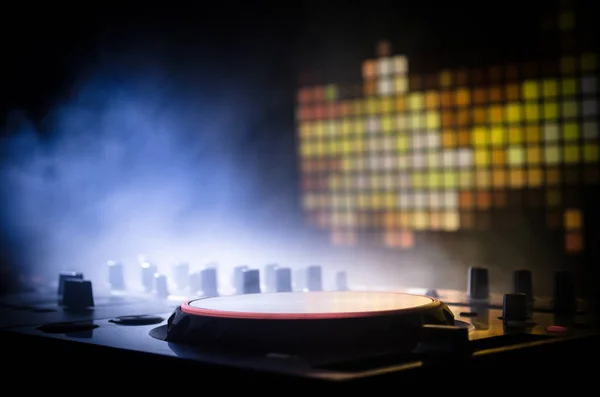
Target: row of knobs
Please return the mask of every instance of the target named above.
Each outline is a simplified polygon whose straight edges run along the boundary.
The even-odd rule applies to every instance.
[[[58,291],[58,298],[59,304],[66,308],[75,309],[85,308],[94,306],[93,294],[91,281],[85,280],[82,272],[61,272],[59,276]],[[219,296],[218,287],[217,269],[213,265],[198,272],[190,273],[189,265],[185,264],[175,265],[173,270],[175,287],[180,291],[187,290],[206,297]],[[169,284],[167,276],[159,273],[156,265],[144,261],[141,265],[141,283],[145,292],[152,292],[161,297],[166,298],[169,294]],[[233,269],[233,283],[236,294],[244,294],[261,293],[260,269],[252,269],[247,266],[239,266]],[[265,282],[266,292],[292,292],[292,268],[282,267],[273,264],[265,266]],[[305,271],[301,288],[310,291],[322,291],[322,268],[318,266],[309,266]],[[120,263],[111,261],[108,264],[108,281],[112,290],[125,290],[124,266]],[[336,289],[341,290],[348,290],[347,274],[341,271],[336,273]]]
[[[505,294],[503,298],[503,318],[518,320],[526,317],[527,311],[532,305],[534,299],[533,290],[532,273],[528,270],[517,270],[513,272],[513,280],[512,293]],[[552,302],[552,308],[555,312],[564,313],[575,312],[577,305],[577,301],[574,282],[572,274],[566,271],[561,270],[555,272]],[[490,298],[489,275],[488,269],[480,267],[470,267],[468,275],[468,283],[467,290],[469,298],[474,301],[484,301]]]
[[[219,295],[218,286],[217,267],[209,266],[198,272],[191,273],[188,263],[174,266],[173,272],[174,284],[179,291],[188,290],[194,294],[199,293],[203,296],[207,297]],[[236,294],[244,294],[261,293],[261,271],[247,266],[238,266],[234,268],[232,282]],[[270,264],[264,268],[264,282],[265,292],[291,292],[293,288],[291,268]],[[167,277],[158,273],[155,265],[145,263],[141,267],[142,286],[148,292],[154,291],[158,296],[165,296],[169,294]],[[311,291],[322,291],[322,268],[318,266],[309,266],[305,271],[302,288]],[[123,265],[114,263],[109,266],[109,282],[112,289],[124,289],[123,276]],[[336,277],[336,287],[339,291],[348,289],[346,272],[337,272]]]
[[[61,272],[59,278],[58,295],[59,303],[66,307],[77,308],[94,306],[91,281],[85,280],[81,272]],[[208,267],[196,273],[191,273],[188,264],[175,265],[173,273],[175,284],[179,290],[189,289],[193,293],[200,293],[204,296],[218,296],[218,280],[216,267]],[[513,273],[513,292],[505,295],[503,303],[504,318],[522,318],[533,301],[533,292],[532,273],[527,270],[518,270]],[[576,308],[576,294],[572,275],[565,271],[557,271],[554,278],[553,309],[557,312],[573,312]],[[247,266],[237,266],[233,273],[233,285],[237,294],[261,293],[260,269],[252,269]],[[272,264],[265,267],[265,282],[266,292],[292,292],[292,272],[290,268]],[[469,268],[467,290],[469,298],[474,301],[484,301],[490,298],[489,273],[488,269],[480,267]],[[158,273],[155,265],[145,262],[141,266],[141,284],[147,292],[152,292],[161,297],[169,296],[168,280],[166,276]],[[322,291],[322,268],[318,266],[308,266],[301,288],[310,291]],[[113,290],[125,290],[125,281],[123,265],[117,262],[108,262],[108,280]],[[337,272],[336,277],[336,290],[348,290],[347,277],[346,272]],[[429,290],[428,295],[436,296],[436,290]]]

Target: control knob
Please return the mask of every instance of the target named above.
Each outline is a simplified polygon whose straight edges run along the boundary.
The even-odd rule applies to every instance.
[[[161,298],[166,298],[169,296],[168,285],[168,280],[167,276],[156,273],[154,276],[154,291],[157,296]]]
[[[322,291],[322,267],[314,265],[308,267],[306,275],[307,276],[306,285],[308,291]]]
[[[109,285],[112,290],[120,291],[125,289],[124,273],[124,269],[123,265],[119,262],[113,261],[108,261],[107,265],[108,267],[108,281]]]
[[[468,295],[471,299],[480,300],[484,300],[489,298],[489,282],[488,269],[479,267],[470,267],[468,275]]]
[[[91,281],[80,279],[71,278],[65,280],[63,286],[64,287],[63,292],[62,306],[67,309],[76,310],[80,310],[92,307],[94,306],[94,301],[92,285]]]
[[[213,297],[219,295],[218,290],[217,269],[213,267],[208,268],[204,269],[200,272],[200,288],[204,297]]]
[[[281,267],[276,269],[276,292],[292,292],[292,273],[290,268]]]
[[[242,292],[244,294],[261,293],[260,286],[260,273],[258,269],[247,269],[243,271],[242,276],[243,281]]]

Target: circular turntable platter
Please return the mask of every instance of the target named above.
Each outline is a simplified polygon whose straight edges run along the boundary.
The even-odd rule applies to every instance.
[[[167,341],[192,345],[206,345],[245,350],[290,351],[356,349],[384,347],[411,348],[418,342],[421,326],[425,324],[454,325],[454,317],[446,305],[437,299],[425,296],[388,292],[371,292],[338,291],[334,292],[299,292],[238,295],[206,298],[189,301],[178,307],[169,319],[167,327]]]

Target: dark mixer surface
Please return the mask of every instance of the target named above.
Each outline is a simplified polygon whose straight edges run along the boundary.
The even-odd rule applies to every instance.
[[[468,290],[386,291],[347,291],[346,276],[338,291],[289,291],[291,283],[284,277],[272,277],[268,288],[261,286],[258,268],[248,278],[246,269],[234,281],[240,291],[231,295],[217,294],[215,271],[206,272],[203,284],[190,275],[190,283],[204,288],[186,288],[197,293],[184,297],[162,290],[169,282],[156,277],[148,291],[110,290],[94,292],[78,280],[62,281],[64,289],[59,296],[56,289],[3,297],[1,310],[2,342],[6,348],[16,345],[41,352],[35,363],[48,367],[61,355],[70,360],[69,371],[82,371],[77,362],[94,367],[101,357],[111,360],[111,368],[117,371],[132,365],[171,374],[175,371],[197,371],[210,379],[212,373],[247,380],[251,373],[252,382],[275,381],[357,386],[378,382],[416,381],[436,367],[447,371],[460,368],[490,376],[499,369],[519,374],[529,365],[547,371],[580,367],[579,362],[598,348],[597,323],[583,301],[576,300],[564,274],[558,274],[554,297],[545,299],[532,297],[530,285],[515,285],[515,291],[501,295],[490,294],[485,282],[470,282]],[[17,350],[12,359],[15,369],[32,364]],[[471,269],[469,280],[475,279],[472,273],[482,269]],[[262,289],[276,292],[259,293]],[[56,370],[64,371],[62,364]]]

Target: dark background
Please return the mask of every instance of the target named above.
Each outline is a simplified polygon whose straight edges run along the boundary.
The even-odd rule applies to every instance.
[[[556,7],[552,2],[512,0],[498,3],[440,3],[372,0],[367,1],[231,2],[172,5],[168,3],[113,4],[88,2],[64,6],[23,2],[4,6],[0,18],[0,47],[3,73],[0,79],[0,122],[3,139],[15,133],[15,126],[25,119],[34,125],[37,135],[51,134],[45,121],[56,103],[69,100],[79,83],[101,71],[113,81],[127,80],[131,75],[160,74],[160,79],[181,98],[192,102],[202,93],[202,106],[211,107],[211,97],[221,106],[222,93],[236,91],[255,99],[256,114],[248,121],[247,130],[223,155],[247,165],[257,177],[249,194],[252,199],[261,200],[278,195],[285,203],[287,212],[295,214],[291,225],[302,225],[299,201],[298,170],[295,156],[294,103],[299,77],[308,75],[321,82],[330,78],[357,79],[361,70],[343,65],[353,65],[374,54],[374,43],[381,38],[391,38],[395,50],[407,54],[415,68],[425,71],[447,67],[474,66],[498,60],[520,59],[558,50],[552,33],[540,34],[540,15],[547,15],[550,28]],[[17,239],[5,231],[0,231],[0,246],[3,267],[19,262],[19,254],[27,249],[28,242]],[[587,8],[589,2],[580,2],[579,7]],[[256,215],[248,210],[249,219]]]

